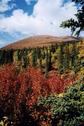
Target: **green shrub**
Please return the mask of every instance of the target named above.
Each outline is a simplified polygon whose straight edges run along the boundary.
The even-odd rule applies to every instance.
[[[66,90],[64,94],[62,94],[64,95],[60,97],[59,95],[53,96],[49,96],[45,98],[41,98],[39,101],[38,107],[39,106],[41,106],[41,110],[43,106],[44,107],[47,109],[49,108],[51,112],[51,125],[54,126],[84,126],[84,84],[74,84],[76,85],[72,86]]]

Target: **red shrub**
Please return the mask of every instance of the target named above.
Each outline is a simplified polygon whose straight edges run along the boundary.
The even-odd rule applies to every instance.
[[[24,99],[25,97],[26,103],[26,104],[32,106],[37,101],[38,97],[43,96],[50,95],[48,94],[55,93],[59,93],[63,92],[66,87],[70,84],[73,83],[73,79],[68,77],[69,78],[67,78],[62,77],[61,79],[61,76],[56,74],[52,74],[52,76],[50,76],[47,78],[45,78],[45,77],[39,69],[33,68],[32,67],[28,68],[27,69],[23,71],[18,74],[18,69],[13,65],[6,65],[0,69],[0,96],[4,97],[5,95],[5,98],[8,94],[9,96],[10,90],[10,88],[15,98],[15,100],[17,104],[21,102],[23,98]]]
[[[0,69],[0,96],[6,96],[9,92],[9,87],[14,87],[15,86],[15,82],[17,79],[17,70],[15,66],[13,65],[9,65],[11,64],[7,65],[6,65]]]
[[[51,93],[59,93],[63,92],[65,87],[64,80],[60,78],[62,77],[58,75],[54,75],[50,77],[47,79],[47,82],[51,90]]]
[[[18,81],[20,85],[20,88],[18,98],[21,99],[25,96],[27,101],[27,104],[31,106],[32,105],[37,102],[38,97],[42,95],[42,96],[45,95],[46,95],[50,92],[47,83],[46,85],[46,81],[45,77],[44,77],[39,69],[38,70],[34,68],[28,68],[27,70],[22,73],[18,76]]]
[[[28,109],[32,108],[33,105],[36,104],[38,97],[42,96],[46,96],[50,94],[59,93],[63,92],[66,87],[73,83],[74,80],[72,78],[68,77],[69,78],[62,77],[59,75],[55,74],[55,73],[50,76],[47,78],[45,78],[45,77],[39,69],[34,68],[30,67],[22,71],[21,71],[13,65],[5,65],[4,67],[0,68],[0,113],[2,108],[4,112],[4,114],[10,115],[12,117],[16,118],[20,118],[20,120],[24,120],[23,116],[24,118],[26,112],[26,108],[28,112],[29,111]],[[32,114],[32,118],[33,116],[35,119],[39,117],[41,115],[35,109]],[[24,106],[25,104],[25,108],[24,110]],[[23,115],[22,114],[23,112]],[[28,114],[27,115],[28,117]],[[18,117],[17,116],[18,114]]]

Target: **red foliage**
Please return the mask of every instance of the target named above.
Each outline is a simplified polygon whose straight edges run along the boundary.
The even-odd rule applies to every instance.
[[[65,87],[64,82],[64,81],[65,80],[61,79],[61,77],[57,75],[53,75],[55,76],[50,76],[52,77],[48,78],[47,82],[51,90],[51,93],[60,93],[64,91],[64,85]]]
[[[38,98],[38,97],[43,96],[50,95],[48,94],[55,93],[60,93],[64,91],[64,90],[69,84],[73,83],[73,79],[68,77],[69,78],[61,78],[61,76],[56,74],[52,74],[52,76],[50,76],[47,78],[45,78],[45,77],[39,69],[33,68],[28,68],[22,72],[21,71],[18,75],[17,72],[18,74],[17,68],[13,65],[6,65],[0,69],[0,96],[4,97],[4,96],[6,97],[10,93],[9,89],[11,88],[11,89],[14,94],[13,94],[16,100],[16,103],[20,103],[22,99],[24,99],[25,97],[26,103],[27,105],[31,106],[36,103],[36,102]]]
[[[3,66],[0,70],[0,96],[6,96],[9,92],[9,87],[13,87],[12,88],[15,86],[15,82],[17,79],[17,72],[15,66],[13,65],[7,64],[9,65]]]
[[[0,68],[0,109],[3,108],[4,113],[10,115],[14,113],[15,119],[18,112],[20,117],[22,113],[24,113],[20,107],[20,103],[25,102],[25,106],[29,109],[31,110],[32,106],[36,104],[37,101],[40,96],[46,96],[52,93],[52,94],[57,93],[62,93],[66,87],[72,84],[73,84],[74,79],[71,77],[64,77],[66,76],[61,77],[61,76],[55,73],[53,73],[46,78],[39,69],[34,68],[30,67],[22,71],[19,71],[19,70],[16,66],[12,65],[5,65],[4,67]],[[38,113],[35,109],[32,114],[32,117],[35,119],[39,118],[39,117],[41,113]],[[47,113],[48,116],[48,113],[50,118],[50,113],[48,112]],[[24,112],[24,107],[23,110]],[[46,115],[45,112],[44,114]]]
[[[38,70],[34,68],[28,68],[27,70],[20,74],[19,74],[18,78],[18,82],[20,86],[20,88],[18,98],[21,99],[25,97],[27,102],[27,105],[31,106],[35,103],[36,103],[37,100],[39,96],[43,96],[44,95],[46,96],[48,94],[49,90],[47,83],[46,85],[46,81],[45,77],[44,77],[39,69]]]

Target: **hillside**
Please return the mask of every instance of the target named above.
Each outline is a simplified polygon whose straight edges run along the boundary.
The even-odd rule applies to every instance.
[[[30,37],[26,39],[21,40],[8,45],[2,48],[3,49],[19,49],[33,47],[31,48],[36,47],[41,47],[46,46],[53,45],[57,43],[60,43],[73,42],[79,41],[77,38],[69,36],[61,37],[52,36],[44,35],[40,35],[42,36],[38,36]]]
[[[80,63],[80,67],[83,63],[83,49],[81,49],[81,46],[84,44],[77,38],[68,36],[64,37],[59,37],[43,35],[41,36],[36,36],[21,40],[14,43],[8,45],[4,47],[0,50],[0,65],[6,64],[9,63],[13,63],[17,64],[22,67],[32,66],[41,68],[45,74],[52,70],[55,70],[61,73],[63,73],[70,70],[70,71],[72,70],[76,72],[77,71],[81,68],[77,67],[79,66],[79,61]]]
[[[84,126],[84,70],[84,41],[80,41],[79,39],[72,37],[64,37],[42,36],[35,36],[37,37],[33,37],[16,42],[5,47],[0,50],[0,116],[1,122],[3,121],[4,117],[8,119],[7,125],[11,123],[8,121],[11,121],[13,125],[14,126],[52,126],[56,125],[65,126],[78,126],[76,125]]]

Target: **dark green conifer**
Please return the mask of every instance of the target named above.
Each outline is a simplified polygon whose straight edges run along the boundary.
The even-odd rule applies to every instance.
[[[59,55],[59,72],[62,74],[64,71],[64,45],[62,44],[60,45],[59,46],[60,50]]]

